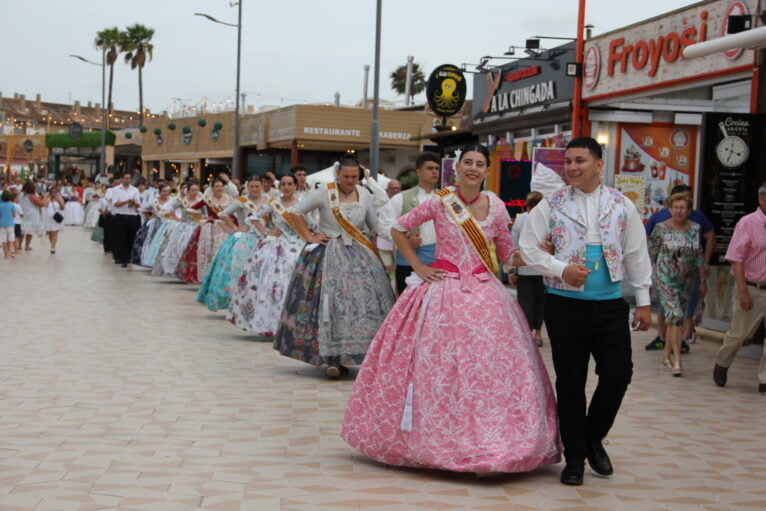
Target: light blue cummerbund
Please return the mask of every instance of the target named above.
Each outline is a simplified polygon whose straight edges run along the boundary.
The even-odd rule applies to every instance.
[[[416,249],[416,254],[422,263],[428,265],[436,260],[435,255],[436,244],[430,244],[428,245],[422,245]],[[398,251],[396,257],[396,264],[402,266],[409,266],[409,263],[404,259]]]
[[[612,282],[603,254],[601,245],[586,245],[586,266],[591,272],[586,279],[583,291],[575,291],[555,289],[550,287],[548,289],[548,293],[570,298],[585,300],[608,300],[620,298],[622,296],[620,282]],[[598,269],[595,268],[597,264]]]

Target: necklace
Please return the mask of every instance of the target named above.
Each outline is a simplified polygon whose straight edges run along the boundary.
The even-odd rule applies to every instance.
[[[588,259],[586,256],[586,264],[589,263],[594,263],[594,270],[597,271],[599,270],[599,262],[601,258],[601,257],[593,259]]]
[[[456,193],[459,199],[467,205],[469,206],[474,203],[478,201],[478,200],[481,196],[481,193],[480,193],[470,201],[466,200],[462,195],[459,188],[456,188]]]

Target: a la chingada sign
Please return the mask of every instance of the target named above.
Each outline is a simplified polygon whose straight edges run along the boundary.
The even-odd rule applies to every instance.
[[[460,112],[465,101],[467,88],[465,78],[461,70],[455,66],[450,64],[444,64],[433,70],[429,78],[426,91],[428,103],[431,110],[437,115],[443,117],[450,117]]]
[[[683,48],[726,35],[729,17],[733,15],[750,15],[757,12],[757,0],[712,0],[707,2],[701,2],[631,26],[592,38],[586,42],[584,50],[583,79],[583,98],[589,98],[625,92],[644,87],[660,85],[665,82],[692,78],[701,75],[733,69],[752,64],[753,54],[750,50],[735,49],[710,55],[702,58],[687,59],[683,57]]]
[[[574,60],[574,43],[567,44],[548,50],[543,50],[540,56],[533,59],[522,59],[490,71],[482,75],[477,74],[474,79],[474,91],[472,107],[473,124],[478,124],[496,119],[509,112],[521,112],[527,109],[555,103],[566,103],[573,98],[573,77],[567,77],[565,72],[566,62]]]

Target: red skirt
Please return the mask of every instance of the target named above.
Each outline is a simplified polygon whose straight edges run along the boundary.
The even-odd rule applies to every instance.
[[[188,284],[196,284],[199,282],[197,278],[197,257],[199,240],[201,232],[201,227],[197,227],[191,237],[175,270],[175,276],[182,281]]]

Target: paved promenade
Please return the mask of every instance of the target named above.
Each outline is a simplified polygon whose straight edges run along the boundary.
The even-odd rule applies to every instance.
[[[644,332],[633,337],[635,374],[607,447],[617,471],[612,478],[599,478],[587,468],[583,487],[564,487],[557,480],[562,464],[529,473],[480,480],[472,475],[386,467],[370,461],[350,449],[338,436],[351,380],[328,381],[312,367],[278,356],[271,346],[246,335],[195,301],[196,288],[149,275],[144,269],[120,268],[78,227],[64,230],[56,256],[49,255],[46,240],[36,239],[31,250],[10,261],[0,260],[0,466],[0,511],[37,510],[76,511],[111,509],[157,511],[192,510],[496,510],[766,510],[766,397],[757,393],[756,361],[739,357],[730,371],[728,387],[721,389],[712,384],[712,362],[717,344],[699,341],[684,359],[685,376],[675,379],[658,363],[659,355],[642,350],[652,335]],[[550,350],[547,344],[541,348],[551,373]]]

